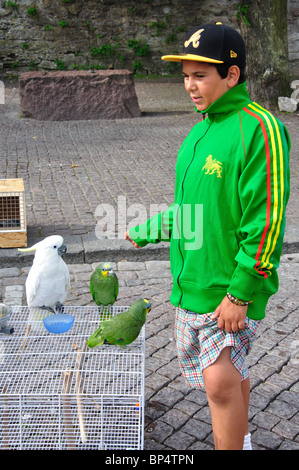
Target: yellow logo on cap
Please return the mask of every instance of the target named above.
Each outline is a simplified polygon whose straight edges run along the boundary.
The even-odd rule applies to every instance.
[[[236,58],[237,57],[237,53],[235,53],[232,49],[230,52],[230,57],[232,58]]]
[[[188,47],[191,42],[193,43],[193,47],[196,48],[199,46],[199,40],[201,36],[201,34],[204,30],[205,29],[201,29],[197,31],[188,39],[190,40],[185,41],[184,46],[184,47]]]

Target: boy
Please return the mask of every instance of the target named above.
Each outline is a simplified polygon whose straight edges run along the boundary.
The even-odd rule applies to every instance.
[[[248,412],[250,389],[248,373],[245,361],[259,321],[264,317],[268,298],[278,290],[277,268],[281,254],[285,222],[285,210],[289,195],[289,172],[288,161],[290,146],[288,133],[283,124],[259,105],[250,101],[244,75],[246,60],[244,43],[240,35],[230,27],[218,23],[195,27],[187,34],[183,54],[163,56],[163,60],[182,62],[185,87],[195,105],[197,111],[205,116],[190,132],[179,151],[176,168],[175,201],[167,210],[150,219],[144,224],[130,229],[124,236],[136,247],[170,240],[170,257],[173,285],[170,300],[176,307],[176,336],[179,362],[183,374],[191,387],[205,387],[211,414],[215,448],[221,450],[251,449],[250,436],[248,432]],[[202,242],[198,242],[199,220],[197,209],[202,206]]]

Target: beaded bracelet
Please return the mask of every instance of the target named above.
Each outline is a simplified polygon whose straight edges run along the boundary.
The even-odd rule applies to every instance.
[[[240,299],[235,297],[228,292],[227,291],[227,296],[228,298],[233,304],[241,306],[246,306],[252,303],[252,301],[244,301]]]

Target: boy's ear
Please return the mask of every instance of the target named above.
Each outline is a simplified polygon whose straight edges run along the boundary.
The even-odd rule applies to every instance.
[[[227,83],[229,88],[232,88],[238,84],[240,75],[240,70],[238,66],[234,65],[232,65],[228,70],[227,79]]]

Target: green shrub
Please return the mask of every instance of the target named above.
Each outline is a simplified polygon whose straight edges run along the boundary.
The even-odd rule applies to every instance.
[[[105,44],[98,47],[92,47],[91,50],[91,55],[94,57],[102,58],[107,57],[111,57],[114,53],[115,49],[113,45],[109,44]]]
[[[57,66],[57,69],[60,70],[67,70],[67,66],[66,65],[63,61],[59,60],[56,60],[55,62]]]
[[[18,4],[12,1],[6,1],[6,3],[5,3],[8,8],[18,8],[19,6]]]
[[[127,43],[129,47],[130,47],[135,51],[136,55],[136,56],[145,57],[149,55],[149,46],[143,41],[139,40],[135,40],[131,39],[130,41],[129,39]]]
[[[68,23],[64,20],[63,20],[59,22],[59,26],[62,28],[69,26],[68,25]]]
[[[36,7],[33,4],[31,7],[27,9],[27,14],[32,17],[36,17],[38,14]]]

